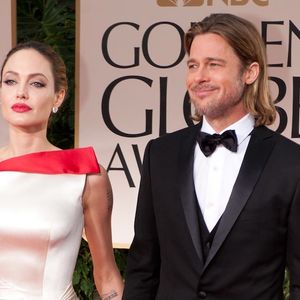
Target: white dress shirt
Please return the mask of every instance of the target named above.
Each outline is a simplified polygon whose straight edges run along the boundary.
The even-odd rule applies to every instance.
[[[230,197],[233,187],[238,175],[250,138],[250,134],[254,127],[255,122],[254,117],[248,114],[235,123],[223,130],[220,134],[227,130],[231,129],[235,130],[238,141],[238,149],[236,153],[227,149],[222,145],[217,146],[217,147],[213,154],[207,157],[203,154],[198,144],[195,146],[194,161],[194,181],[195,189],[200,208],[202,212],[205,222],[209,231],[212,230],[224,212]],[[201,131],[211,134],[216,133],[212,127],[208,124],[204,116]]]

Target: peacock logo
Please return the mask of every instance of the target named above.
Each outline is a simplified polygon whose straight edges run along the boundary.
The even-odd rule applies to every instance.
[[[205,5],[210,6],[211,6],[215,5],[214,0],[165,0],[157,0],[157,4],[162,7],[179,7],[200,6]],[[268,6],[269,4],[269,0],[222,0],[218,0],[219,4],[220,2],[227,6],[244,6],[252,2],[258,6]]]
[[[195,6],[200,6],[203,4],[203,0],[157,0],[157,4],[160,6],[175,7]]]

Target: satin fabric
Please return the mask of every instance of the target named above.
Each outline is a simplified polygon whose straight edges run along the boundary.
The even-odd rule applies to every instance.
[[[49,300],[73,300],[78,299],[72,287],[72,278],[80,245],[83,226],[83,219],[82,196],[86,179],[86,174],[99,172],[99,167],[92,148],[65,150],[35,153],[14,158],[0,162],[0,299]]]

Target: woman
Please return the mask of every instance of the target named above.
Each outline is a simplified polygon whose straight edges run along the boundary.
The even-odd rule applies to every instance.
[[[46,135],[49,116],[57,111],[63,102],[67,89],[67,82],[65,66],[61,58],[47,45],[37,42],[29,42],[15,46],[7,55],[2,67],[0,97],[3,117],[7,121],[9,130],[9,143],[0,149],[0,299],[42,299],[55,300],[78,299],[72,287],[72,277],[80,245],[83,226],[89,243],[94,267],[94,280],[101,299],[122,299],[123,283],[113,257],[110,225],[112,206],[112,194],[109,180],[104,168],[98,165],[94,152],[91,147],[78,149],[62,150],[56,147],[48,141]]]

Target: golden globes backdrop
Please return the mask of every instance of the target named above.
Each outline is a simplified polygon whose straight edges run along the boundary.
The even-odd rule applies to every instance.
[[[0,3],[0,64],[2,67],[2,63],[6,54],[15,42],[15,37],[14,39],[15,33],[15,0],[1,0]],[[0,146],[4,144],[7,140],[7,130],[5,122],[4,122],[1,113],[0,116]]]
[[[237,14],[254,22],[266,43],[269,60],[269,70],[272,95],[277,107],[278,115],[277,121],[273,128],[296,142],[300,141],[299,119],[300,85],[300,0],[277,1],[269,0],[180,0],[141,0],[116,1],[81,0],[77,2],[78,23],[77,58],[77,78],[78,82],[77,105],[77,146],[94,145],[99,161],[108,171],[112,183],[114,195],[113,226],[113,240],[115,247],[128,247],[133,237],[133,226],[142,160],[146,143],[151,139],[192,124],[190,120],[191,109],[185,87],[186,59],[184,55],[183,42],[184,33],[192,23],[200,20],[211,13],[220,12]]]

